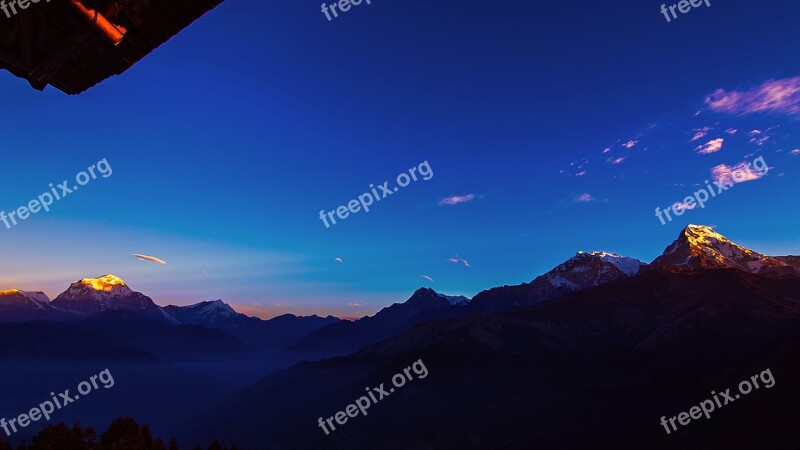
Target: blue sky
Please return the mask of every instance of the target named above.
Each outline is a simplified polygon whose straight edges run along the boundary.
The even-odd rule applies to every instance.
[[[0,288],[43,290],[54,297],[76,278],[114,273],[161,304],[186,304],[220,297],[247,312],[268,316],[286,312],[361,316],[403,299],[422,284],[448,294],[473,295],[484,288],[529,281],[581,250],[610,250],[649,261],[662,252],[686,223],[710,224],[737,242],[771,254],[800,253],[797,204],[800,137],[796,18],[800,5],[786,0],[766,6],[750,1],[713,2],[667,23],[657,2],[449,2],[372,0],[328,23],[316,2],[240,2],[229,0],[126,72],[75,98],[51,88],[39,93],[4,71],[0,76],[4,174],[0,182],[0,209],[10,211],[105,157],[113,169],[112,177],[97,180],[10,230],[0,229]],[[664,226],[653,213],[693,193],[721,165],[728,167],[763,156],[771,168],[766,177],[743,184]],[[432,180],[415,182],[373,207],[326,229],[318,217],[320,209],[331,210],[426,160],[434,171]],[[165,266],[133,259],[132,252],[156,256],[168,262]],[[721,150],[701,155],[697,147],[723,138]],[[473,201],[440,206],[442,198],[472,195]]]

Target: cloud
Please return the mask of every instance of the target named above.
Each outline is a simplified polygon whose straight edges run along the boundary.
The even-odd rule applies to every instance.
[[[468,261],[467,261],[463,259],[454,258],[450,258],[446,261],[457,264],[462,264],[467,267],[471,267],[471,266]]]
[[[790,154],[795,155],[800,155],[800,149],[795,149],[791,151]]]
[[[476,198],[473,193],[463,196],[453,196],[444,198],[437,203],[440,205],[455,205],[471,201]]]
[[[753,137],[757,136],[763,133],[761,130],[755,129],[748,133],[748,136]]]
[[[725,132],[730,135],[735,135],[738,131],[739,130],[732,128],[730,128],[725,131]]]
[[[723,137],[709,141],[708,143],[698,146],[696,150],[698,154],[709,154],[717,152],[721,150],[723,146],[724,141]]]
[[[143,261],[147,261],[156,263],[161,264],[167,264],[166,262],[156,257],[146,255],[138,254],[132,254],[131,256]]]
[[[690,203],[683,203],[679,202],[674,204],[673,203],[672,209],[675,211],[682,211],[695,209],[698,205],[698,204],[694,202]]]
[[[611,151],[611,149],[612,148],[608,147],[606,148],[601,152],[604,154],[612,152]]]
[[[712,129],[711,128],[706,126],[706,127],[701,128],[699,129],[695,129],[695,134],[691,140],[689,142],[693,142],[701,139],[707,136],[708,132]]]
[[[711,170],[713,180],[721,184],[732,185],[736,183],[740,183],[757,180],[762,178],[766,175],[766,171],[762,172],[756,171],[748,167],[751,164],[744,161],[733,166],[729,166],[724,164],[716,166]]]
[[[349,306],[356,307],[360,307],[363,305],[359,303],[349,303]]]
[[[341,258],[337,257],[334,261],[341,263],[343,263],[343,260]]]
[[[627,149],[631,149],[632,148],[639,143],[638,142],[637,140],[631,140],[621,145]]]
[[[769,113],[777,113],[793,115],[800,114],[800,77],[775,80],[769,80],[759,86],[746,91],[733,91],[727,92],[720,88],[706,98],[705,102],[712,111],[739,115],[764,112]]]
[[[759,139],[753,138],[748,142],[751,143],[755,143],[759,146],[763,146],[770,138],[770,136],[765,136]]]
[[[573,200],[573,203],[587,203],[595,201],[595,199],[592,195],[588,193],[585,193],[580,195]]]
[[[588,172],[584,170],[584,171],[579,172],[574,175],[577,177],[583,176]]]
[[[609,163],[616,165],[618,165],[625,161],[628,158],[626,157],[619,157],[615,158],[611,157],[612,158],[607,158],[606,162]]]
[[[422,278],[429,280],[431,282],[435,281],[431,278],[432,277],[426,275],[423,275],[419,277]]]

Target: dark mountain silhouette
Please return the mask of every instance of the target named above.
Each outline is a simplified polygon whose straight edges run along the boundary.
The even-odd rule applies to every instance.
[[[238,313],[220,299],[212,302],[203,302],[193,305],[181,307],[170,305],[163,310],[182,324],[202,325],[214,329],[218,329],[238,338],[252,348],[260,350],[269,350],[274,351],[283,349],[300,338],[327,325],[342,321],[334,316],[322,317],[315,316],[300,317],[289,314],[279,316],[269,320],[264,320]]]
[[[429,288],[419,288],[405,303],[396,303],[383,309],[374,315],[350,322],[343,321],[326,326],[305,336],[289,347],[287,352],[320,357],[328,357],[353,352],[367,345],[390,337],[407,330],[421,323],[444,318],[456,317],[468,312],[463,297],[451,297],[440,294]]]
[[[17,360],[78,361],[120,361],[143,362],[159,362],[158,358],[142,349],[120,345],[108,336],[100,336],[75,324],[57,323],[42,321],[19,323],[0,323],[0,358],[4,363]]]
[[[107,341],[124,348],[137,348],[169,361],[180,361],[200,359],[217,359],[221,356],[228,356],[246,351],[246,345],[234,337],[224,332],[197,325],[174,325],[164,320],[154,320],[130,311],[118,310],[98,313],[77,324],[81,329],[102,337]]]
[[[576,448],[763,448],[764,436],[777,445],[767,448],[787,448],[800,437],[800,413],[795,406],[800,398],[791,381],[800,375],[800,278],[780,279],[724,268],[693,273],[662,266],[620,282],[581,291],[563,299],[512,312],[484,314],[425,324],[347,357],[300,365],[270,376],[219,406],[225,414],[206,417],[196,436],[236,437],[241,444],[255,449],[504,448]],[[776,378],[776,387],[755,392],[739,403],[727,407],[711,418],[668,436],[658,422],[662,415],[673,416],[708,398],[710,389],[723,390],[769,367]],[[365,387],[388,383],[393,375],[420,358],[431,372],[427,379],[414,381],[327,437],[318,427],[316,417],[330,417],[362,395]]]

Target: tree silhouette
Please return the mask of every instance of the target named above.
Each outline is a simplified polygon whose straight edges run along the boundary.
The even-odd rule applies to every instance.
[[[155,450],[167,450],[163,440],[159,437],[153,441],[153,444],[152,449]]]
[[[163,438],[153,436],[150,428],[147,424],[139,426],[134,419],[127,417],[115,418],[103,435],[98,437],[94,429],[90,427],[84,429],[77,421],[71,428],[62,423],[46,426],[41,432],[32,439],[31,444],[21,443],[16,450],[181,450],[175,438],[171,438],[168,446],[165,446]],[[0,437],[0,450],[13,450],[4,438]],[[215,440],[208,450],[228,450]],[[198,445],[194,450],[202,450],[202,447]],[[235,446],[230,450],[238,450]]]

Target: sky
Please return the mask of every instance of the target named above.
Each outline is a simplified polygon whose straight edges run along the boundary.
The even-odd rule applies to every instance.
[[[9,230],[0,223],[0,289],[44,290],[52,299],[77,279],[112,273],[163,305],[223,299],[245,313],[268,317],[286,313],[360,317],[407,298],[422,285],[450,295],[471,295],[494,286],[526,283],[581,251],[604,250],[651,261],[690,223],[711,225],[736,242],[769,254],[800,254],[797,174],[800,169],[800,40],[795,21],[800,9],[796,2],[713,1],[667,22],[655,0],[594,2],[371,0],[328,22],[316,1],[264,2],[228,0],[126,72],[77,97],[49,88],[40,93],[6,72],[0,73],[0,108],[4,177],[0,178],[0,210],[10,212],[103,159],[112,170],[107,179],[101,176]],[[663,225],[655,214],[703,188],[705,181],[759,158],[770,168]],[[332,211],[365,193],[425,163],[432,173],[327,228],[319,211]],[[167,264],[137,259],[131,254],[151,255]]]

